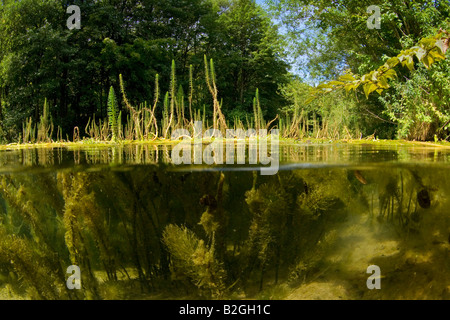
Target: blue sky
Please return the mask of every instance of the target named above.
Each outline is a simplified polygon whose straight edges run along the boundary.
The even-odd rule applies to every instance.
[[[300,58],[298,58],[296,62],[292,57],[290,57],[291,67],[292,67],[291,72],[303,78],[303,80],[307,82],[311,82],[313,80],[309,78],[309,74],[305,73],[305,69],[301,70],[296,68],[301,66],[299,65],[302,64],[306,64],[308,60],[308,56],[304,56]],[[264,7],[265,5],[265,0],[255,0],[258,4]],[[284,30],[285,30],[283,26],[279,25],[276,21],[273,22],[279,26],[279,30],[282,34]]]

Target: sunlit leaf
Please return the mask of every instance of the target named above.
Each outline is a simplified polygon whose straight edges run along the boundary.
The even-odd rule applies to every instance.
[[[432,38],[431,39],[427,38],[426,39],[422,39],[419,43],[423,45],[423,46],[427,48],[431,48],[435,46],[436,41]]]
[[[377,90],[378,86],[376,84],[369,82],[364,85],[364,91],[367,99],[368,99],[370,94],[374,91]]]
[[[387,65],[391,68],[395,67],[399,62],[399,58],[398,57],[395,57],[388,59],[386,62]]]
[[[391,69],[389,70],[384,74],[387,80],[388,79],[395,79],[397,76],[397,74],[395,70]]]
[[[390,69],[389,65],[385,63],[385,64],[377,69],[381,72],[385,72],[389,69]]]
[[[434,60],[431,56],[432,55],[429,55],[425,56],[422,60],[422,61],[427,69],[433,64]]]
[[[346,74],[341,76],[340,75],[339,80],[344,81],[354,81],[355,79],[352,75],[348,74]]]
[[[351,84],[350,85],[346,85],[344,88],[348,94],[350,91],[355,89],[355,85]]]
[[[305,104],[309,104],[310,103],[317,98],[314,96],[312,96],[308,98],[305,102]]]
[[[317,89],[325,89],[332,88],[332,85],[331,85],[327,83],[323,84],[321,84],[317,86]]]
[[[377,78],[379,73],[378,71],[374,71],[372,74],[372,78],[371,76],[372,81],[376,82],[378,80]]]
[[[343,85],[346,83],[339,81],[331,81],[327,84],[331,86]]]
[[[411,56],[410,55],[407,59],[406,61],[405,59],[405,64],[410,71],[414,70],[414,58]]]
[[[434,50],[429,53],[434,60],[443,60],[447,58],[443,55],[441,53],[437,48],[436,50]]]
[[[422,60],[426,55],[427,54],[426,50],[422,49],[424,48],[419,48],[417,52],[416,51],[416,55],[420,62],[421,60],[422,62]]]
[[[381,87],[386,89],[390,87],[387,80],[386,76],[383,76],[378,79],[379,86],[381,86]]]
[[[441,52],[441,53],[445,54],[446,53],[445,44],[444,40],[437,40],[435,44],[437,48],[439,48]]]

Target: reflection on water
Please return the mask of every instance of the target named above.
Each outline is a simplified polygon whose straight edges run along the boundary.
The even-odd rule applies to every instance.
[[[449,211],[450,177],[447,152],[443,149],[387,147],[336,145],[307,146],[303,145],[283,146],[280,152],[283,170],[273,176],[261,176],[257,172],[240,170],[177,170],[162,163],[170,163],[170,148],[136,145],[119,149],[77,150],[73,151],[40,149],[0,152],[1,171],[0,182],[0,299],[113,299],[192,298],[327,299],[450,299],[450,215]],[[66,285],[69,265],[78,265],[81,271],[81,290],[69,290]],[[381,268],[381,290],[368,290],[366,283],[370,264]]]
[[[0,172],[22,171],[31,168],[35,171],[39,168],[48,168],[52,170],[63,168],[82,169],[87,166],[91,169],[95,167],[104,167],[132,165],[172,164],[172,145],[131,144],[111,146],[96,147],[91,145],[81,148],[45,148],[13,149],[0,151]],[[435,148],[418,144],[379,144],[351,144],[347,143],[315,144],[286,143],[281,146],[279,153],[279,162],[289,169],[314,165],[350,165],[367,163],[372,165],[376,163],[415,164],[419,165],[430,164],[450,164],[450,147]],[[187,169],[211,169],[208,167],[197,165]],[[248,141],[244,152],[248,158]],[[222,165],[220,169],[229,169],[230,165]]]

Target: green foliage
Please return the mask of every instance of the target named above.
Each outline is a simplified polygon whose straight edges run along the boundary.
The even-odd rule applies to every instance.
[[[278,237],[279,237],[286,223],[288,212],[289,212],[287,195],[283,189],[280,190],[276,185],[263,185],[257,190],[251,190],[246,193],[246,201],[253,216],[252,224],[250,230],[249,239],[250,243],[249,247],[256,251],[257,257],[264,266],[275,252],[272,250],[280,245]]]
[[[0,237],[2,245],[0,247],[0,259],[1,263],[7,263],[11,265],[11,269],[21,276],[21,281],[27,288],[27,293],[31,298],[35,299],[58,300],[62,298],[67,298],[67,292],[64,288],[64,277],[60,278],[61,272],[54,272],[57,265],[53,264],[51,260],[36,249],[31,240],[22,238],[15,235],[6,235],[2,227],[0,230]]]
[[[279,84],[284,84],[289,81],[287,72],[288,66],[286,61],[285,43],[282,36],[270,18],[254,0],[235,0],[228,3],[219,18],[218,27],[215,31],[221,42],[216,53],[212,57],[216,65],[217,82],[221,96],[224,100],[223,107],[223,113],[227,116],[236,108],[252,114],[253,101],[255,90],[259,89],[261,102],[265,116],[271,119],[275,118],[277,111],[277,107],[285,102],[277,91]]]
[[[256,89],[255,98],[254,96],[253,103],[254,121],[255,125],[254,126],[255,130],[264,129],[265,127],[265,123],[260,103],[259,94],[259,89]]]
[[[312,87],[309,85],[298,80],[293,80],[291,83],[280,88],[280,92],[284,95],[289,104],[281,110],[281,114],[280,127],[282,136],[296,139],[311,138],[318,138],[338,140],[343,139],[358,138],[372,134],[370,127],[362,125],[365,121],[363,112],[354,97],[339,91],[333,92],[326,95],[322,95],[308,103],[308,98],[310,101]]]
[[[414,58],[416,57],[427,69],[436,62],[446,59],[445,55],[449,45],[450,38],[449,33],[440,31],[437,35],[428,38],[424,38],[419,41],[417,45],[409,49],[403,51],[395,57],[389,59],[378,69],[357,78],[349,72],[339,77],[337,81],[333,81],[320,85],[312,92],[312,96],[306,103],[310,102],[315,98],[317,94],[332,92],[333,90],[344,89],[348,92],[355,90],[360,86],[363,87],[366,98],[368,99],[370,94],[375,91],[380,94],[386,89],[390,88],[389,81],[397,78],[397,72],[393,69],[400,64],[404,67],[406,66],[411,72],[414,68]]]
[[[52,139],[54,127],[53,121],[49,111],[49,106],[45,98],[42,114],[40,117],[40,120],[37,124],[33,124],[32,117],[28,118],[22,125],[22,139],[19,139],[19,143],[49,143],[53,141]],[[60,128],[58,125],[58,131]]]
[[[180,272],[190,278],[199,289],[209,296],[220,298],[224,292],[224,285],[225,273],[220,263],[216,260],[214,252],[214,245],[208,247],[203,240],[198,239],[194,233],[185,227],[180,227],[173,225],[168,225],[164,230],[162,240],[167,247],[174,260],[173,267],[175,272]]]
[[[169,88],[174,116],[169,111],[169,127],[182,124],[182,106],[176,102],[177,90],[181,85],[189,100],[189,116],[186,108],[186,119],[190,121],[206,105],[210,105],[211,99],[201,64],[205,53],[215,61],[216,83],[223,99],[223,110],[230,111],[235,107],[237,96],[242,109],[251,115],[252,101],[256,87],[260,88],[263,102],[274,116],[276,109],[276,102],[280,100],[277,90],[277,81],[287,76],[287,65],[282,62],[282,47],[275,45],[278,34],[260,8],[252,1],[225,1],[218,3],[214,0],[168,1],[163,0],[114,2],[99,1],[78,3],[83,15],[82,29],[78,30],[68,30],[65,24],[67,3],[56,0],[43,1],[28,0],[17,2],[11,1],[0,4],[0,117],[3,136],[9,141],[17,141],[23,123],[31,118],[33,123],[39,123],[42,99],[46,96],[51,107],[50,114],[59,136],[73,135],[74,127],[86,128],[88,122],[94,118],[107,122],[109,88],[118,85],[120,74],[127,80],[127,102],[119,103],[119,110],[129,110],[128,105],[136,106],[147,101],[158,101],[156,91],[150,84],[160,82],[161,88]],[[145,126],[138,127],[135,119],[146,117],[145,113],[131,116],[133,123],[129,125],[128,132],[139,140],[168,135],[166,126],[161,134],[160,112],[149,109]],[[234,79],[237,73],[241,74],[238,86]],[[212,120],[212,112],[207,111],[206,120]],[[176,66],[176,87],[174,76],[172,61]],[[238,44],[248,38],[245,47]],[[250,8],[249,15],[244,14]],[[245,19],[244,25],[239,19]]]
[[[393,89],[378,98],[385,107],[384,113],[393,121],[398,122],[398,138],[403,138],[413,140],[435,140],[435,134],[437,139],[447,139],[449,134],[448,122],[450,118],[448,101],[450,97],[450,89],[448,78],[450,64],[450,60],[446,60],[429,70],[424,67],[419,68],[410,75],[405,82],[393,82]]]
[[[111,130],[112,138],[113,141],[116,141],[118,139],[119,133],[118,105],[116,99],[114,88],[111,86],[108,97],[108,116],[109,126]]]
[[[441,30],[438,34],[431,37],[421,39],[417,45],[403,51],[395,57],[387,59],[385,63],[376,70],[359,77],[348,71],[337,80],[322,84],[311,90],[311,96],[305,103],[313,102],[320,95],[343,89],[348,93],[355,91],[361,86],[367,99],[375,91],[380,95],[394,84],[396,90],[394,94],[398,100],[380,97],[380,101],[384,104],[384,111],[394,123],[398,123],[398,136],[412,139],[431,140],[439,129],[439,134],[443,136],[443,130],[448,119],[445,112],[445,101],[443,107],[437,98],[433,98],[438,95],[443,97],[442,80],[435,79],[431,76],[428,86],[439,88],[439,95],[434,90],[432,94],[424,89],[425,85],[418,77],[412,76],[413,82],[408,84],[398,78],[398,73],[393,69],[400,65],[406,68],[415,75],[420,74],[414,71],[416,58],[431,75],[435,73],[433,66],[443,64],[450,40],[449,33]],[[399,91],[401,87],[412,86],[416,87],[413,99],[411,90]],[[428,92],[425,96],[421,91]],[[378,119],[383,120],[379,115]],[[404,75],[403,78],[409,79]]]
[[[322,83],[313,90],[313,97],[323,93],[331,92],[337,89],[345,89],[348,93],[355,92],[354,98],[358,103],[358,123],[360,128],[349,127],[349,132],[360,131],[367,135],[376,132],[377,136],[385,138],[394,138],[398,129],[402,131],[400,123],[391,117],[385,118],[390,106],[377,98],[370,96],[375,92],[389,94],[386,90],[391,87],[390,92],[394,91],[397,83],[404,83],[412,69],[417,67],[417,62],[432,70],[442,64],[448,45],[448,35],[444,32],[437,34],[438,30],[448,30],[450,21],[450,4],[446,1],[393,1],[381,0],[371,3],[348,1],[273,0],[268,2],[271,12],[286,28],[291,54],[299,63],[298,70],[309,82]],[[369,29],[366,24],[370,14],[366,12],[369,5],[378,5],[381,11],[381,29]],[[429,128],[430,132],[443,126],[444,122]],[[420,127],[422,122],[417,122],[413,126]],[[360,99],[360,91],[366,100]],[[404,132],[399,136],[405,136]]]
[[[213,59],[210,60],[208,66],[208,60],[205,54],[204,60],[206,80],[207,86],[212,96],[213,100],[213,128],[218,128],[216,129],[222,130],[222,135],[227,128],[227,125],[223,114],[221,110],[221,106],[218,100],[218,90],[216,84],[216,76],[214,64]]]
[[[446,1],[437,1],[415,0],[408,1],[396,0],[392,1],[382,0],[367,2],[347,0],[340,1],[324,0],[315,1],[309,0],[269,0],[271,11],[286,27],[291,44],[290,48],[296,58],[306,65],[299,67],[316,80],[322,81],[337,78],[348,67],[354,74],[365,74],[379,66],[382,60],[383,55],[394,56],[403,49],[411,46],[425,36],[435,34],[439,28],[446,29],[450,14],[450,4]],[[367,20],[371,14],[366,12],[369,5],[376,5],[380,7],[381,13],[381,30],[372,30],[367,27]],[[303,59],[306,55],[307,61]]]

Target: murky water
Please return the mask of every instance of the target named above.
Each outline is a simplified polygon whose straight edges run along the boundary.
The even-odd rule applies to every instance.
[[[175,166],[170,164],[170,146],[135,145],[118,148],[86,148],[82,150],[52,149],[33,149],[0,151],[0,299],[247,299],[450,299],[450,149],[407,145],[287,144],[280,147],[280,171],[274,176],[262,176],[257,169],[244,166]],[[79,266],[81,289],[73,288],[79,276],[69,266]],[[368,266],[378,266],[376,271],[368,271]]]

